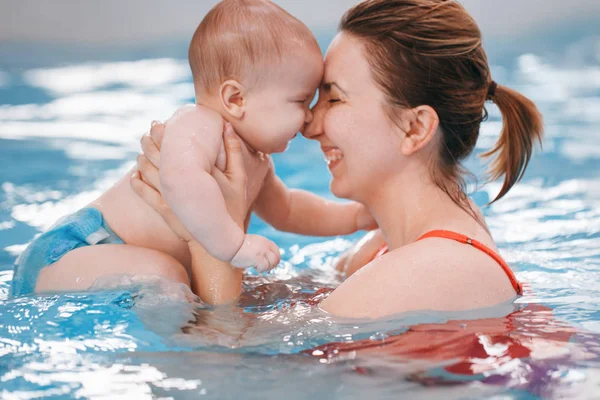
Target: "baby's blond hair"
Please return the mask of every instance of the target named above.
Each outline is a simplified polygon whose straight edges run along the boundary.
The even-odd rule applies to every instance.
[[[251,86],[259,83],[269,74],[270,66],[277,65],[283,56],[308,49],[321,51],[312,33],[303,23],[269,0],[223,0],[214,7],[201,22],[192,39],[189,50],[189,61],[197,94],[210,94],[223,82],[229,79],[234,79]]]

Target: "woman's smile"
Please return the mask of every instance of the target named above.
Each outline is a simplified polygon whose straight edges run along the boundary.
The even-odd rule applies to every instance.
[[[340,149],[335,147],[323,147],[322,150],[325,156],[325,160],[328,166],[331,170],[340,163],[344,159],[344,155]]]

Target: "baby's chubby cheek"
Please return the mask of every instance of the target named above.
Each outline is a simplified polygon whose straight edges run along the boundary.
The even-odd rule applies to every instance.
[[[296,116],[283,114],[280,120],[270,128],[272,131],[270,140],[272,145],[276,148],[277,152],[285,151],[290,142],[304,127],[304,118],[300,119]]]

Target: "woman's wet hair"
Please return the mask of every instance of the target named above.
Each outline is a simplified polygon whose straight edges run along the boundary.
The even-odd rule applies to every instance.
[[[521,178],[529,162],[535,142],[541,141],[543,128],[542,116],[532,101],[506,86],[496,84],[492,79],[487,57],[482,45],[481,33],[475,21],[458,2],[450,0],[368,0],[360,3],[346,13],[340,24],[340,30],[362,40],[376,82],[386,95],[391,118],[396,114],[392,111],[426,105],[431,106],[439,116],[441,132],[440,145],[432,167],[432,180],[457,203],[474,216],[466,196],[465,170],[461,163],[473,152],[478,138],[481,122],[487,118],[486,101],[493,101],[501,111],[503,125],[499,140],[494,147],[482,156],[492,159],[489,171],[490,179],[494,180],[504,176],[502,188],[492,203],[503,197]]]

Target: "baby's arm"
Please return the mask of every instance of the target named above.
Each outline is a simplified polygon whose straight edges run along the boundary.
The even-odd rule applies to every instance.
[[[163,195],[167,203],[192,236],[214,257],[220,260],[230,262],[234,266],[243,268],[254,266],[261,271],[275,266],[279,259],[279,253],[276,246],[264,238],[254,235],[248,235],[236,224],[228,213],[223,195],[217,183],[210,174],[215,163],[222,142],[223,122],[220,115],[211,110],[197,106],[181,108],[166,124],[165,135],[161,150],[160,181]]]
[[[254,211],[264,220],[278,230],[306,235],[323,236],[330,236],[350,234],[362,229],[371,229],[377,226],[374,221],[363,205],[356,203],[340,203],[329,201],[309,192],[301,190],[288,189],[282,181],[276,175],[272,163],[263,187],[255,204]]]

